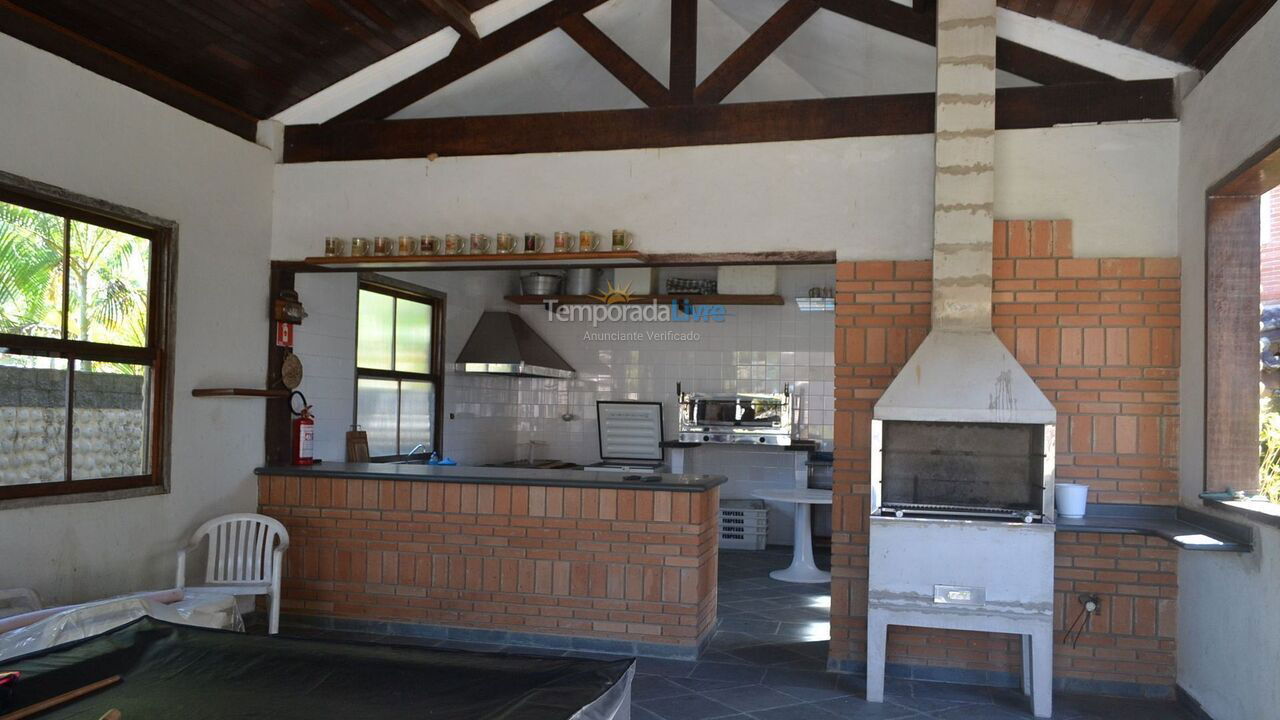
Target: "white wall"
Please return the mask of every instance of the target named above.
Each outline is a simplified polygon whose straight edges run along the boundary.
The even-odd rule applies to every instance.
[[[932,244],[933,140],[930,134],[728,146],[504,156],[280,165],[275,174],[276,207],[272,257],[290,260],[321,253],[323,236],[514,232],[626,228],[635,234],[639,250],[661,252],[837,250],[841,259],[920,259],[930,256]],[[1074,220],[1077,254],[1084,256],[1171,256],[1176,254],[1177,123],[1143,123],[998,132],[996,215],[1003,218],[1068,218]]]
[[[257,502],[252,469],[263,455],[263,408],[260,400],[191,398],[194,386],[262,385],[265,375],[263,343],[267,333],[267,293],[272,164],[268,151],[0,33],[0,169],[86,195],[135,208],[179,223],[171,494],[94,503],[0,510],[0,587],[31,586],[48,602],[76,601],[141,588],[167,587],[173,583],[174,551],[201,520],[224,512],[252,510]]]
[[[1204,295],[1205,191],[1280,133],[1280,94],[1270,90],[1280,86],[1280,65],[1275,62],[1280,43],[1280,8],[1272,8],[1188,96],[1183,107],[1179,196],[1179,236],[1183,270],[1180,471],[1184,504],[1200,506],[1196,496],[1203,488],[1204,377]],[[1274,716],[1280,706],[1280,686],[1273,681],[1280,664],[1280,615],[1275,610],[1280,593],[1280,529],[1258,525],[1255,552],[1247,554],[1181,552],[1179,586],[1178,682],[1217,720],[1249,720]]]

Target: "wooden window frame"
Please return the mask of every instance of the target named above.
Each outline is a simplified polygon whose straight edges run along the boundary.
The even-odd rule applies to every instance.
[[[0,506],[15,501],[38,501],[55,497],[70,501],[110,499],[99,494],[142,490],[168,491],[172,396],[172,368],[169,355],[173,337],[173,281],[176,262],[177,225],[136,210],[75,194],[65,190],[4,173],[0,175],[0,200],[64,218],[64,243],[70,243],[69,226],[73,220],[150,239],[151,259],[148,282],[147,321],[147,342],[142,348],[87,341],[0,333],[0,344],[8,353],[62,358],[67,361],[65,468],[63,481],[0,486]],[[73,480],[72,448],[75,394],[75,363],[79,360],[141,364],[150,366],[149,473],[136,475]],[[64,272],[62,296],[64,324],[69,301],[69,277]]]
[[[444,396],[444,354],[445,294],[417,285],[374,273],[359,273],[356,292],[365,290],[413,302],[426,304],[431,307],[432,321],[429,372],[423,373],[355,367],[355,378],[353,386],[353,425],[358,421],[358,386],[361,379],[377,379],[425,382],[431,382],[435,390],[434,397],[432,439],[432,450],[443,454]],[[406,453],[370,457],[370,462],[386,462],[407,459]],[[357,310],[356,338],[358,359],[359,322]],[[399,445],[399,431],[397,426],[397,445]],[[393,358],[395,345],[393,340]]]
[[[1259,461],[1258,450],[1259,320],[1260,288],[1261,196],[1280,184],[1280,136],[1206,191],[1205,287],[1204,484],[1205,491],[1238,490],[1253,491],[1257,489]]]

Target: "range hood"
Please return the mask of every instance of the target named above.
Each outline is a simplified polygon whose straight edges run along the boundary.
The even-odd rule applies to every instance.
[[[873,410],[875,419],[894,420],[1048,424],[1056,422],[1056,409],[994,333],[992,323],[995,108],[995,53],[996,35],[994,5],[989,2],[954,3],[945,21],[940,12],[937,33],[937,60],[933,280],[931,332],[883,394]]]
[[[455,365],[457,371],[470,374],[491,374],[568,379],[575,377],[575,371],[560,355],[519,316],[510,312],[486,311],[481,317],[457,358]]]

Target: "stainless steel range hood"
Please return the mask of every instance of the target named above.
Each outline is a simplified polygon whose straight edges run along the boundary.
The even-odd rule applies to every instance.
[[[575,371],[557,352],[522,319],[513,313],[489,310],[483,314],[457,358],[455,365],[457,371],[472,374],[491,374],[568,379],[575,376]]]

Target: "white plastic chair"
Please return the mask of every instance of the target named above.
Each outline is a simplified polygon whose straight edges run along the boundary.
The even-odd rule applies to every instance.
[[[210,539],[204,586],[189,588],[235,595],[270,595],[269,634],[277,634],[279,621],[282,561],[289,544],[288,532],[280,522],[267,516],[250,513],[240,513],[221,516],[207,521],[195,531],[188,546],[178,551],[176,588],[185,588],[186,554],[196,551],[205,537]]]

